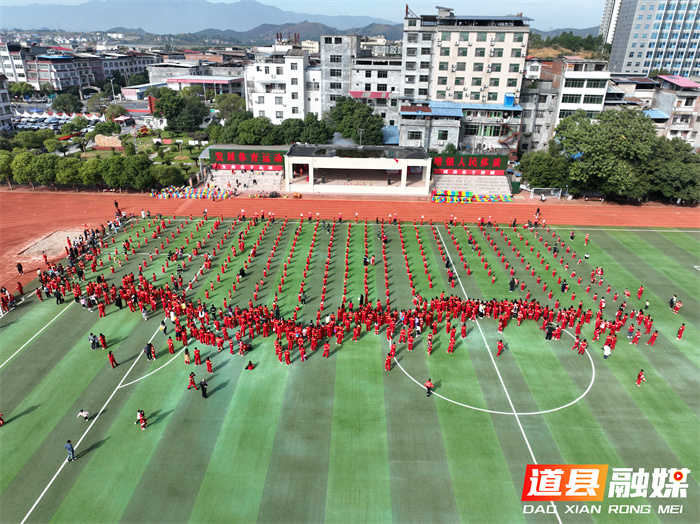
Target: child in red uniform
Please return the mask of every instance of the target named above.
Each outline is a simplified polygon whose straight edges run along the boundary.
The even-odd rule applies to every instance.
[[[194,387],[196,389],[198,389],[194,379],[195,375],[194,371],[193,373],[192,371],[189,376],[189,383],[187,388],[188,390],[192,387]]]
[[[207,357],[205,361],[206,366],[208,374],[209,373],[213,373],[212,367],[212,363],[209,357]]]
[[[501,339],[498,341],[498,345],[497,358],[503,352],[504,348],[504,344]]]
[[[387,372],[391,370],[391,357],[390,353],[388,353],[385,362],[385,371],[387,371]]]
[[[677,340],[681,340],[685,329],[685,325],[684,322],[680,328],[679,328],[677,336]]]
[[[641,386],[641,382],[646,381],[644,376],[643,369],[641,369],[637,376],[636,383],[637,386]]]

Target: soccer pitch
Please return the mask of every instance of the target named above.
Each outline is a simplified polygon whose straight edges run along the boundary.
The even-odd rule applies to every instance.
[[[108,305],[104,319],[80,307],[68,292],[65,304],[33,298],[0,319],[0,405],[6,424],[0,430],[0,522],[428,522],[700,522],[700,404],[698,335],[700,230],[577,228],[540,229],[480,228],[475,224],[327,222],[291,220],[261,221],[210,218],[164,218],[165,230],[153,236],[158,220],[132,222],[103,248],[97,272],[85,271],[89,282],[101,275],[119,287],[122,277],[141,268],[145,280],[159,287],[170,285],[180,263],[188,299],[217,307],[273,306],[276,294],[281,317],[306,325],[328,316],[365,293],[371,306],[407,311],[441,296],[477,300],[536,300],[544,307],[592,309],[594,319],[581,328],[589,344],[583,355],[573,350],[574,326],[568,326],[559,340],[546,341],[541,321],[510,319],[502,334],[495,318],[466,319],[463,339],[461,318],[450,319],[457,332],[451,354],[445,315],[434,315],[436,330],[428,356],[428,324],[415,338],[412,352],[399,340],[402,324],[398,321],[393,338],[397,355],[387,373],[387,325],[361,324],[361,336],[353,342],[352,326],[338,346],[335,335],[321,339],[315,352],[304,342],[307,358],[303,363],[295,343],[289,366],[279,362],[273,342],[277,336],[243,335],[252,351],[240,357],[234,335],[240,328],[228,328],[235,353],[189,339],[187,348],[212,359],[212,374],[202,365],[185,365],[181,341],[171,355],[159,325],[164,316],[161,303],[145,322],[139,313]],[[521,502],[531,485],[525,468],[532,465],[608,465],[600,500]],[[595,318],[602,296],[607,302],[603,318],[611,321],[622,302],[636,312],[646,304],[659,336],[652,348],[642,322],[639,344],[629,344],[626,321],[610,358],[603,359],[603,340],[592,341]],[[611,493],[612,468],[631,468],[637,480],[649,474],[647,495],[622,498]],[[104,350],[90,351],[89,333],[103,333],[119,365],[113,369]],[[679,484],[652,475],[659,468],[689,470]],[[209,383],[208,398],[187,387],[190,372]],[[165,268],[166,252],[182,245],[186,255]],[[585,291],[595,267],[604,268],[603,283]],[[143,432],[133,423],[138,410],[144,409],[149,427]],[[78,461],[67,463],[64,445],[71,438]],[[141,349],[151,340],[158,358],[149,362]],[[668,298],[675,294],[684,303],[677,315],[669,307]],[[121,243],[130,236],[135,250],[125,259]],[[430,377],[435,394],[427,398],[423,384]],[[521,283],[510,293],[511,267]],[[88,422],[75,417],[81,408],[91,412]],[[204,253],[212,255],[211,269],[203,269]],[[639,388],[634,381],[642,368],[646,379]],[[675,338],[682,322],[686,327],[681,341]],[[324,342],[330,343],[329,358],[322,357]],[[562,292],[559,277],[568,281],[569,290]],[[306,304],[298,301],[303,280]],[[499,339],[506,349],[497,357]],[[188,258],[199,241],[198,255]]]

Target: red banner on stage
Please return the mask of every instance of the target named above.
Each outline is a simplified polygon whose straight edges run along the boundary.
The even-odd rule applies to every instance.
[[[260,165],[238,164],[216,164],[212,164],[212,169],[235,170],[242,170],[265,171],[278,171],[283,170],[283,166],[279,165]]]
[[[452,175],[472,175],[495,176],[500,176],[505,175],[505,170],[487,170],[465,169],[432,169],[433,174]]]

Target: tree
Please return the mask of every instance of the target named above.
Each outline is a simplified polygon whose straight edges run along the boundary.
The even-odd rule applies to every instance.
[[[159,164],[152,167],[152,175],[155,183],[160,186],[180,186],[184,184],[186,180],[186,178],[179,166]]]
[[[90,132],[85,135],[86,140],[92,140],[99,134],[107,136],[112,136],[121,132],[121,127],[116,122],[110,121],[105,122],[101,122],[95,125],[94,130]]]
[[[50,96],[54,94],[55,94],[55,90],[54,86],[50,83],[49,82],[45,82],[40,85],[40,89],[39,90],[42,95],[46,96]]]
[[[209,114],[209,110],[202,102],[198,96],[188,91],[183,92],[181,95],[171,89],[165,88],[161,88],[159,93],[160,97],[156,102],[154,111],[160,115],[167,119],[167,130],[177,132],[193,131],[198,129],[202,122],[205,116]]]
[[[145,73],[139,73],[135,74],[130,77],[128,82],[128,86],[132,86],[145,84],[149,83],[149,78],[148,74],[144,72]]]
[[[22,97],[22,98],[33,95],[35,92],[35,88],[30,84],[26,82],[17,82],[11,84],[8,90],[11,95],[17,97]]]
[[[568,184],[568,168],[567,161],[564,155],[558,154],[553,155],[546,151],[535,151],[527,153],[523,156],[520,162],[519,168],[530,187],[553,187],[562,188]]]
[[[110,187],[120,189],[129,184],[124,174],[124,165],[125,157],[119,156],[112,156],[100,161],[100,166],[99,166],[101,177]]]
[[[61,132],[65,135],[72,134],[78,132],[88,127],[89,121],[85,117],[81,116],[77,116],[72,119],[61,127]]]
[[[105,93],[100,92],[94,94],[89,98],[85,104],[86,109],[89,113],[94,114],[102,114],[105,112],[111,101],[111,97]]]
[[[14,145],[27,149],[34,149],[43,148],[45,139],[46,140],[55,138],[55,134],[52,130],[47,129],[43,130],[31,131],[22,131],[18,132],[14,139]]]
[[[221,119],[229,119],[233,114],[245,111],[245,100],[237,94],[219,94],[214,97],[214,102],[213,106],[218,112],[218,117]]]
[[[120,116],[128,115],[128,111],[121,105],[112,103],[108,105],[105,111],[104,115],[106,120],[111,121]]]
[[[56,175],[56,182],[63,184],[69,184],[73,186],[73,188],[77,190],[77,184],[82,181],[80,170],[83,162],[76,158],[67,157],[69,158],[59,158],[58,169]]]
[[[14,180],[20,184],[25,183],[29,183],[33,191],[36,188],[34,187],[35,173],[33,167],[34,162],[37,157],[33,153],[26,151],[17,154],[12,161],[11,166]]]
[[[11,153],[3,150],[4,151],[0,151],[0,174],[7,182],[11,191],[13,189],[12,184],[12,168],[11,164],[13,159]]]
[[[458,153],[457,147],[452,143],[450,141],[444,148],[442,152],[442,154],[447,155],[453,155]]]
[[[36,157],[33,164],[33,168],[35,173],[34,180],[45,186],[51,185],[55,189],[56,174],[59,162],[59,157],[52,154],[43,154]]]
[[[619,110],[607,110],[600,113],[595,121],[591,121],[583,111],[578,111],[573,115],[562,120],[556,129],[556,137],[564,154],[571,159],[569,163],[569,175],[574,193],[589,190],[640,200],[646,196],[649,188],[649,181],[644,166],[650,160],[656,140],[656,131],[653,121],[645,116],[638,110],[628,108]]]
[[[136,155],[136,147],[133,142],[134,141],[129,141],[125,143],[123,143],[124,148],[125,156],[130,157]]]
[[[269,118],[265,117],[258,117],[241,122],[238,126],[238,134],[237,143],[243,145],[261,145],[264,137],[274,132],[273,131],[274,127]]]
[[[79,98],[71,94],[64,93],[56,96],[52,103],[52,109],[57,112],[74,113],[83,112],[83,105]]]
[[[86,150],[87,144],[87,140],[82,136],[76,136],[71,139],[71,143],[78,146],[84,154]]]
[[[145,155],[136,155],[125,158],[124,165],[124,175],[129,184],[137,189],[142,190],[152,187],[154,183],[151,171],[152,169],[152,161]]]
[[[649,75],[651,77],[657,77],[661,75],[669,75],[671,74],[667,69],[663,68],[659,69],[653,69]]]
[[[81,164],[79,172],[82,183],[86,185],[98,185],[102,181],[101,166],[101,160],[98,158],[91,158]]]
[[[670,199],[681,199],[691,203],[700,199],[700,156],[694,154],[692,146],[680,138],[669,140],[664,137],[657,137],[653,155],[647,165],[650,187],[650,193]]]
[[[325,144],[333,137],[334,131],[325,120],[318,119],[317,115],[314,113],[308,113],[304,119],[304,129],[301,135],[297,140],[315,144]]]
[[[341,133],[344,138],[348,138],[366,145],[382,145],[383,137],[381,130],[383,126],[383,120],[381,116],[374,114],[370,107],[349,97],[339,97],[335,105],[330,111],[329,116],[336,130]],[[363,130],[361,134],[360,129]]]

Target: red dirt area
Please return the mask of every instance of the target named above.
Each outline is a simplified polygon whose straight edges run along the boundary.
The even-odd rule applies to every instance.
[[[437,222],[448,220],[454,216],[458,221],[476,222],[480,216],[502,224],[515,219],[520,223],[532,218],[537,207],[548,225],[609,225],[631,227],[700,227],[700,209],[659,205],[626,206],[599,202],[543,202],[524,200],[511,203],[439,204],[426,201],[366,199],[356,200],[338,198],[260,199],[241,197],[213,202],[209,200],[170,199],[160,200],[143,194],[105,193],[32,192],[24,190],[6,191],[0,191],[0,283],[14,292],[16,281],[29,282],[44,265],[41,256],[27,256],[20,253],[56,230],[79,230],[98,227],[114,217],[114,199],[118,201],[120,209],[140,216],[141,209],[150,210],[151,214],[200,216],[206,208],[210,217],[219,216],[232,217],[244,210],[247,217],[273,212],[276,218],[307,218],[310,211],[314,217],[328,220],[342,216],[343,220],[387,218],[395,213],[400,220],[424,219]],[[15,267],[18,261],[23,264],[25,275],[20,278]]]

